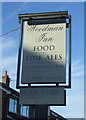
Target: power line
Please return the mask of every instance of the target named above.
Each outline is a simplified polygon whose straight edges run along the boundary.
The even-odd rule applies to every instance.
[[[15,29],[13,29],[10,31],[1,35],[0,36],[1,37],[2,37],[12,32],[14,32],[18,30],[19,29],[21,28],[19,27]]]
[[[10,79],[10,83],[12,81],[13,82],[17,81],[14,79]]]

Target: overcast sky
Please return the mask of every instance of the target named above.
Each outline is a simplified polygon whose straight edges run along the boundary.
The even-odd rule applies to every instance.
[[[2,5],[2,33],[5,33],[13,29],[20,27],[19,23],[18,22],[18,14],[27,13],[49,12],[64,11],[68,11],[68,12],[72,17],[72,88],[69,90],[67,90],[67,102],[66,106],[60,107],[57,106],[53,107],[51,105],[51,109],[52,109],[58,113],[65,117],[74,118],[84,117],[84,74],[84,32],[84,3],[82,2],[51,2],[11,2],[3,2]],[[7,70],[9,75],[12,80],[11,83],[11,87],[16,88],[16,81],[17,63],[18,51],[19,39],[19,35],[20,31],[18,30],[2,37],[2,43],[0,40],[0,46],[2,46],[3,47],[2,64],[1,68],[3,68],[2,71],[3,73],[6,69]],[[1,52],[1,48],[0,50]]]

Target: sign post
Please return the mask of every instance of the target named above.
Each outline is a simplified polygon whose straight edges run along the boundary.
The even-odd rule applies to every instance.
[[[66,11],[62,11],[58,12],[43,13],[23,14],[19,14],[19,21],[21,26],[20,41],[18,61],[17,78],[17,88],[20,89],[20,104],[26,105],[30,105],[33,112],[29,112],[34,114],[32,116],[35,118],[46,118],[42,120],[48,119],[48,106],[52,106],[51,105],[55,106],[57,105],[62,106],[66,105],[66,92],[65,88],[71,88],[71,16],[67,14],[69,13]],[[66,72],[68,68],[68,86],[66,83]],[[68,64],[67,61],[66,56],[68,56]],[[69,30],[69,34],[67,33],[67,29]],[[69,45],[67,47],[67,40]],[[38,84],[41,84],[45,86],[41,86]],[[67,69],[67,64],[69,65]],[[46,83],[47,84],[49,85],[47,87]],[[66,85],[61,85],[61,84],[65,84]],[[68,55],[67,51],[69,51]],[[32,85],[35,84],[35,86]]]

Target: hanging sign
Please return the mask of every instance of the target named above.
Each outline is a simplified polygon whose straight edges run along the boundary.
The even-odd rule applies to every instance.
[[[24,83],[65,83],[66,81],[66,23],[60,23],[48,24],[30,25],[29,24],[26,20],[24,23],[23,30],[23,51],[21,76],[21,82]]]
[[[31,88],[21,88],[20,91],[20,96],[19,100],[20,104],[23,104],[28,105],[26,104],[31,105],[66,105],[66,90],[65,92],[64,88],[60,87],[44,87],[36,88],[38,87],[35,87]]]

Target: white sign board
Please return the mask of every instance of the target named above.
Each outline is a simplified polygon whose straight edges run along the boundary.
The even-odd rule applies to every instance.
[[[28,22],[26,21],[24,22],[23,35],[23,56],[22,65],[21,78],[21,82],[24,83],[59,83],[66,82],[66,23],[50,24],[32,25],[28,25]]]
[[[21,88],[20,91],[20,96],[19,100],[20,104],[21,104],[36,105],[34,104],[38,105],[42,105],[40,104],[45,105],[43,104],[47,105],[45,104],[50,105],[65,105],[66,103],[66,96],[65,98],[66,94],[66,91],[64,91],[64,88],[60,87],[56,88],[58,87],[45,87],[47,88],[43,87],[39,87],[41,88]]]

